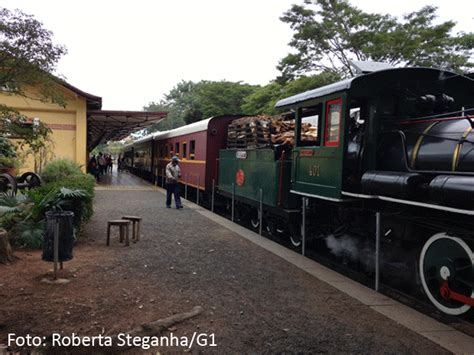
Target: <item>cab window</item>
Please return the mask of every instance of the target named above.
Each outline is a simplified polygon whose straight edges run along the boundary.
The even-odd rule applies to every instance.
[[[326,116],[325,139],[324,146],[330,146],[335,147],[339,146],[340,138],[340,134],[342,111],[342,99],[338,99],[327,102]]]
[[[320,146],[320,135],[319,131],[322,114],[322,103],[314,106],[302,108],[299,109],[299,122],[300,126],[299,135],[297,142],[299,146]]]

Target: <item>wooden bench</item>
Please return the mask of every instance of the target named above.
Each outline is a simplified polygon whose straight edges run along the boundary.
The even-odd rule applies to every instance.
[[[122,219],[131,221],[133,223],[132,227],[133,235],[132,239],[136,241],[138,241],[140,237],[140,229],[142,218],[137,216],[123,216]]]
[[[119,228],[120,242],[123,242],[124,236],[125,234],[125,246],[129,246],[129,227],[132,221],[128,220],[120,219],[122,220],[114,220],[108,221],[107,226],[107,241],[106,245],[109,246],[110,244],[110,239],[111,227],[114,226],[118,226]]]

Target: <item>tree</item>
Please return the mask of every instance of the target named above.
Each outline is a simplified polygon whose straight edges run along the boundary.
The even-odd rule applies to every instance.
[[[17,95],[43,101],[51,101],[65,108],[66,103],[64,95],[59,89],[60,80],[52,74],[60,57],[66,53],[66,49],[62,46],[52,44],[52,33],[44,28],[42,24],[31,16],[17,10],[13,12],[4,8],[0,8],[0,93],[8,95]],[[38,154],[44,150],[47,144],[47,138],[51,131],[40,122],[31,125],[27,118],[14,109],[0,103],[0,134],[6,136],[12,136],[16,138],[22,138],[21,149],[27,145],[34,154]]]
[[[213,116],[228,114],[238,114],[242,112],[242,108],[241,107],[245,98],[256,90],[258,86],[254,86],[240,82],[218,81],[220,82],[202,81],[197,84],[195,93],[196,97],[196,105],[194,110],[188,112],[185,118],[186,122],[189,123]]]
[[[439,67],[459,71],[463,71],[474,66],[471,60],[474,46],[474,33],[460,33],[453,35],[454,21],[447,21],[440,24],[434,24],[437,8],[433,6],[426,6],[419,10],[403,16],[401,20],[388,14],[372,14],[364,12],[351,4],[346,0],[305,0],[304,5],[294,5],[281,17],[282,21],[288,23],[295,32],[289,45],[296,49],[296,53],[291,53],[281,60],[278,67],[282,74],[280,80],[285,81],[305,73],[316,72],[329,69],[338,71],[344,76],[355,75],[349,60],[368,60],[385,62],[396,65]]]
[[[201,81],[197,83],[190,81],[181,81],[165,96],[164,100],[157,102],[152,102],[143,110],[152,111],[167,111],[168,115],[163,121],[151,127],[148,131],[163,130],[175,128],[185,124],[189,124],[213,116],[227,114],[237,114],[242,112],[242,107],[245,97],[254,92],[258,87],[240,82],[218,81]]]
[[[147,129],[148,134],[149,133],[157,131],[164,131],[183,126],[185,123],[179,108],[171,103],[161,100],[159,103],[152,102],[147,106],[143,107],[143,110],[148,111],[153,111],[168,112],[167,117],[155,124],[154,124]]]
[[[243,114],[261,114],[263,113],[271,115],[276,114],[277,112],[274,107],[278,100],[287,97],[326,85],[330,84],[342,78],[334,71],[325,71],[319,74],[310,76],[302,76],[297,79],[281,83],[277,81],[272,82],[267,85],[260,88],[245,98],[242,107]]]
[[[37,90],[36,95],[30,98],[46,101],[50,100],[63,106],[65,105],[65,98],[57,88],[58,79],[52,75],[58,61],[66,52],[65,47],[52,44],[52,33],[44,28],[41,22],[18,10],[12,12],[4,8],[0,8],[0,90],[4,93],[28,97],[31,93],[27,92],[26,88],[33,87]]]
[[[42,101],[50,101],[64,107],[66,106],[65,98],[59,87],[60,80],[52,74],[60,57],[66,53],[66,49],[62,46],[52,44],[52,32],[43,28],[43,24],[32,17],[18,10],[12,11],[0,7],[0,93],[8,95],[16,95]],[[45,156],[48,152],[49,147],[52,143],[49,138],[51,130],[40,122],[29,122],[26,116],[12,108],[0,103],[0,135],[10,137],[21,138],[18,148],[34,155],[35,161],[35,171],[41,171]]]

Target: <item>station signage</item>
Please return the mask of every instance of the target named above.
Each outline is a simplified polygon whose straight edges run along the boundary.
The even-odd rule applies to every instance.
[[[302,156],[312,156],[314,155],[314,151],[311,149],[302,149],[304,150],[300,150],[299,155]]]
[[[247,152],[245,151],[236,151],[235,155],[236,159],[246,159],[247,157]]]

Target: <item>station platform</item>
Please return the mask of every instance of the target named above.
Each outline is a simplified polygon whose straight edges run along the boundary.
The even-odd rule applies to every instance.
[[[148,265],[146,271],[133,277],[156,286],[156,298],[164,299],[171,309],[178,304],[201,305],[206,312],[196,320],[200,329],[217,334],[219,352],[290,352],[423,353],[474,353],[474,338],[436,321],[288,249],[186,200],[182,210],[165,208],[165,191],[125,172],[115,173],[109,179],[110,183],[103,182],[96,187],[95,216],[86,230],[104,236],[104,221],[107,217],[133,213],[144,218],[142,240],[123,256],[123,267],[139,264]]]

